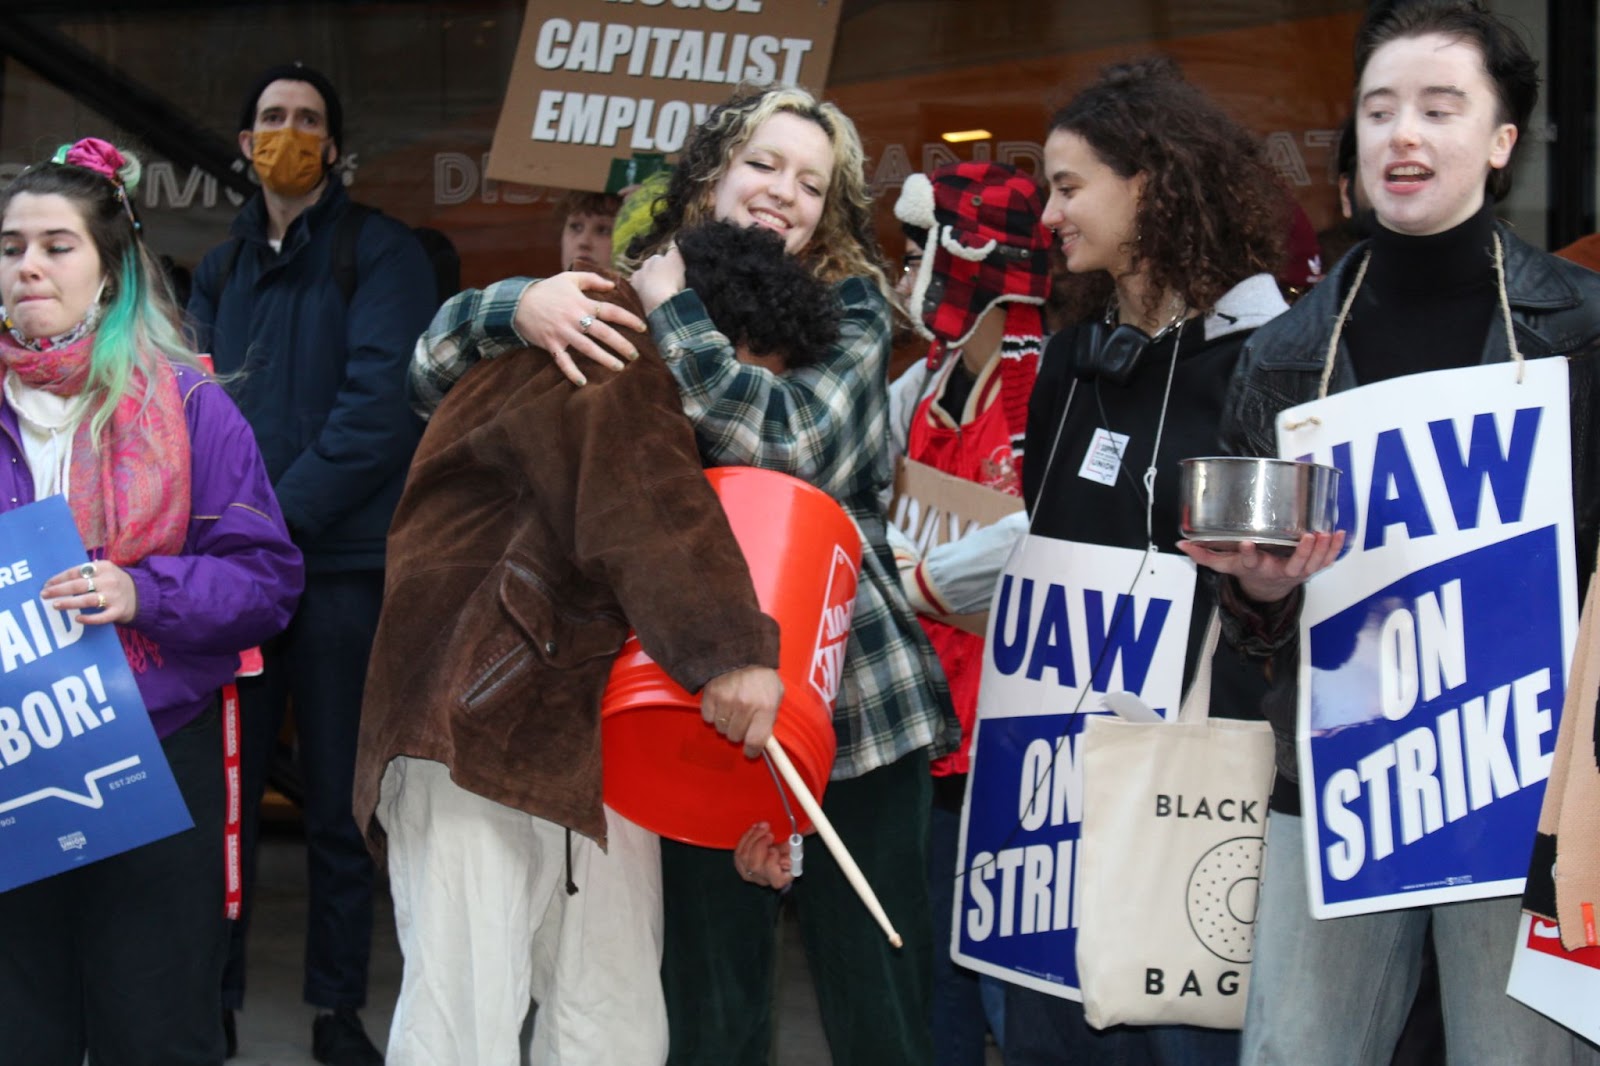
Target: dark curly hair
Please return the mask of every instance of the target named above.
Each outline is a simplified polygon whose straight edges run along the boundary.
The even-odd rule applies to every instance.
[[[1538,63],[1531,55],[1525,42],[1512,26],[1472,0],[1398,0],[1387,5],[1374,6],[1358,31],[1355,43],[1355,76],[1357,97],[1367,64],[1378,49],[1395,40],[1438,34],[1475,46],[1498,99],[1498,122],[1514,124],[1520,134],[1526,130],[1539,93]],[[1523,139],[1519,136],[1504,168],[1490,170],[1485,189],[1497,203],[1511,191],[1512,171]]]
[[[1250,275],[1275,272],[1283,261],[1289,206],[1288,195],[1272,171],[1256,138],[1185,78],[1171,58],[1153,56],[1105,68],[1097,81],[1081,91],[1050,119],[1050,132],[1067,131],[1082,137],[1106,166],[1125,179],[1144,174],[1145,184],[1136,209],[1131,268],[1149,279],[1147,312],[1155,312],[1166,293],[1180,294],[1191,309],[1209,310],[1223,294]],[[1064,291],[1070,320],[1083,321],[1103,314],[1114,291],[1115,278],[1098,271],[1068,277]]]
[[[710,219],[716,186],[727,171],[735,151],[747,141],[761,123],[776,113],[792,113],[815,123],[827,135],[834,157],[823,213],[810,244],[798,254],[812,272],[830,285],[851,276],[868,276],[888,299],[890,289],[872,218],[870,196],[864,172],[864,151],[854,124],[833,104],[816,101],[805,89],[776,87],[758,91],[741,91],[711,111],[706,120],[690,134],[650,230],[630,243],[627,253],[630,268],[663,248],[681,229]]]
[[[842,315],[832,289],[796,257],[787,255],[782,237],[770,230],[714,220],[678,232],[675,242],[685,261],[686,286],[698,293],[712,321],[734,346],[743,346],[756,355],[781,355],[788,370],[818,362],[838,339]]]

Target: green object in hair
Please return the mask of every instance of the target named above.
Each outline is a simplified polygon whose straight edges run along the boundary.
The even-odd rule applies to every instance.
[[[632,240],[649,232],[659,207],[665,207],[665,197],[670,177],[670,170],[660,170],[646,178],[642,184],[624,200],[613,222],[612,238],[614,266],[620,267]]]

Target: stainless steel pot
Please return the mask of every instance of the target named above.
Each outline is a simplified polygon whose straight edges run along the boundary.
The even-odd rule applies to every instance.
[[[1292,549],[1304,533],[1333,532],[1337,519],[1337,493],[1340,471],[1332,466],[1286,460],[1259,458],[1206,457],[1180,461],[1180,531],[1183,537],[1217,551],[1235,550],[1245,540],[1267,548]]]

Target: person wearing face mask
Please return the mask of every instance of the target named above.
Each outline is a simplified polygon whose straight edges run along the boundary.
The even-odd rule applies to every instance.
[[[420,244],[403,224],[353,203],[332,168],[342,152],[343,115],[338,93],[324,75],[299,63],[265,70],[244,95],[238,144],[262,183],[231,225],[230,239],[207,255],[197,270],[188,309],[201,351],[209,351],[255,434],[291,534],[307,559],[307,589],[288,631],[263,648],[265,673],[242,682],[245,919],[237,923],[221,1000],[226,1026],[243,1003],[245,937],[250,907],[257,810],[288,700],[294,700],[308,857],[309,901],[303,996],[317,1010],[312,1050],[320,1063],[372,1064],[382,1061],[355,1012],[365,1001],[372,918],[373,865],[350,808],[364,676],[384,582],[385,539],[422,426],[405,404],[405,381],[411,346],[435,302],[435,278]],[[354,233],[354,283],[346,293],[338,268],[341,228],[355,212],[365,213]]]

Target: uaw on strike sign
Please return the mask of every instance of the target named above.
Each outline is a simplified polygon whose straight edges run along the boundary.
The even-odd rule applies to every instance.
[[[1311,910],[1319,918],[1521,893],[1554,749],[1577,620],[1567,365],[1553,357],[1516,366],[1501,364],[1407,376],[1287,410],[1278,421],[1279,452],[1340,467],[1340,524],[1347,532],[1346,555],[1308,584],[1301,624],[1299,760]]]
[[[84,626],[73,611],[61,612],[38,597],[47,578],[84,562],[86,556],[64,498],[58,496],[0,515],[0,758],[0,892],[110,856],[189,828],[192,824],[150,722],[113,626]]]
[[[496,180],[569,188],[602,189],[612,160],[638,152],[675,153],[714,106],[731,96],[736,86],[798,85],[820,95],[828,71],[841,4],[791,0],[530,0],[491,151],[488,174]]]
[[[1196,579],[1193,563],[1178,555],[1083,544],[1030,535],[1022,539],[1005,566],[991,608],[958,857],[951,956],[969,968],[1061,997],[1082,1000],[1076,965],[1078,914],[1077,863],[1083,800],[1082,728],[1087,715],[1106,712],[1104,693],[1131,692],[1164,718],[1175,718],[1179,707]]]

